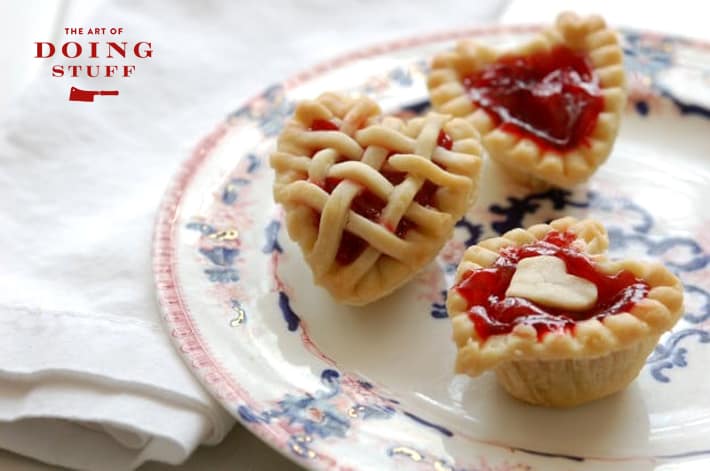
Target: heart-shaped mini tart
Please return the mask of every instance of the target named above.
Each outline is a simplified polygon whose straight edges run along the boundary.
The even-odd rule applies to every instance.
[[[523,229],[516,229],[468,248],[457,270],[455,283],[448,293],[447,306],[458,350],[456,371],[476,376],[488,369],[494,369],[501,384],[514,397],[530,403],[558,407],[573,406],[603,397],[625,388],[638,374],[662,333],[672,328],[682,314],[683,290],[680,281],[660,264],[634,261],[609,261],[605,255],[608,244],[606,230],[596,221],[565,218]]]
[[[609,155],[616,137],[626,96],[623,54],[616,33],[607,28],[602,18],[595,16],[581,18],[572,13],[560,14],[554,26],[540,33],[529,43],[503,53],[469,40],[460,41],[454,50],[437,55],[433,60],[428,83],[432,104],[437,111],[468,118],[481,133],[484,146],[492,158],[503,165],[512,175],[529,183],[567,187],[587,180]]]
[[[288,234],[299,244],[313,272],[315,282],[327,288],[335,299],[347,304],[362,305],[383,297],[404,283],[434,257],[452,233],[455,224],[463,215],[475,198],[481,165],[479,134],[471,124],[463,119],[433,113],[406,121],[393,117],[383,117],[377,104],[366,98],[352,99],[328,92],[315,100],[300,103],[279,137],[277,149],[270,159],[275,172],[274,197],[285,209]]]

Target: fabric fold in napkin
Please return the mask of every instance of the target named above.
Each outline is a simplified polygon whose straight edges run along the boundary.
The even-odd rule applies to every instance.
[[[202,391],[174,351],[161,326],[153,323],[103,314],[85,315],[25,308],[0,306],[0,338],[11,340],[0,343],[0,446],[47,462],[82,469],[133,469],[148,459],[178,464],[202,443],[214,444],[222,439],[232,422],[223,410]]]
[[[386,2],[311,0],[299,2],[176,1],[111,1],[101,5],[95,16],[76,26],[122,27],[120,37],[73,38],[62,34],[57,40],[151,42],[152,57],[127,57],[116,62],[105,58],[41,59],[37,78],[0,115],[0,219],[0,401],[0,447],[54,464],[86,470],[125,470],[151,460],[180,463],[201,443],[217,443],[233,425],[233,419],[208,395],[178,356],[161,324],[152,279],[150,245],[157,208],[170,180],[196,144],[244,100],[273,83],[322,60],[361,46],[439,29],[466,26],[491,18],[505,4],[494,0],[476,3],[474,16],[460,14],[473,8],[468,0],[455,0],[435,18],[429,2],[404,0]],[[130,78],[51,77],[53,64],[136,65]],[[68,101],[71,86],[83,90],[119,90],[119,96],[95,95],[93,102]]]

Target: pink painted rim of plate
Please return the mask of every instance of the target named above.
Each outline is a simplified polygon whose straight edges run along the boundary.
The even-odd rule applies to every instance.
[[[313,469],[327,469],[338,463],[332,457],[328,463],[321,461],[304,461],[293,455],[274,429],[280,428],[279,424],[255,424],[243,421],[233,408],[237,400],[249,403],[254,402],[246,391],[234,380],[229,372],[215,357],[199,331],[183,298],[176,269],[175,226],[182,198],[197,172],[226,134],[230,126],[224,122],[201,140],[173,178],[160,204],[157,214],[152,245],[152,265],[157,295],[164,322],[173,343],[187,364],[193,371],[203,385],[243,426],[285,457]],[[381,43],[352,51],[320,63],[289,78],[280,84],[287,90],[292,89],[331,71],[357,61],[403,49],[440,42],[446,42],[470,37],[509,33],[532,33],[541,29],[542,25],[492,25],[440,32]],[[633,30],[650,38],[672,38],[690,46],[710,51],[710,42],[680,37],[652,31]],[[246,101],[240,108],[245,107],[259,99],[259,94]]]

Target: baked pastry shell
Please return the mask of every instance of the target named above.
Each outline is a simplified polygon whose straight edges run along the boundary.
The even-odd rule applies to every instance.
[[[626,269],[647,282],[650,288],[646,297],[638,302],[630,311],[608,316],[601,320],[591,319],[577,322],[571,332],[566,330],[549,332],[539,341],[535,330],[531,325],[519,324],[509,334],[492,336],[484,340],[479,338],[467,313],[467,302],[454,287],[448,292],[447,309],[453,325],[453,336],[458,349],[456,361],[456,371],[476,376],[487,370],[511,361],[570,360],[601,358],[614,352],[635,348],[635,344],[652,340],[654,345],[660,335],[674,325],[682,313],[683,289],[679,280],[661,264],[628,260],[611,262],[604,256],[609,243],[606,231],[600,223],[592,220],[579,220],[569,217],[553,221],[549,224],[534,225],[527,229],[513,229],[502,236],[483,241],[467,250],[457,270],[455,286],[467,271],[490,267],[498,257],[498,252],[504,247],[525,245],[542,239],[549,231],[571,232],[577,235],[576,245],[593,259],[597,268],[606,274],[614,274]]]
[[[387,295],[409,280],[434,257],[450,237],[456,222],[462,217],[476,197],[482,161],[480,136],[471,123],[463,119],[435,113],[405,121],[395,117],[385,117],[373,101],[363,97],[354,98],[327,92],[317,99],[301,102],[279,137],[277,149],[271,156],[271,166],[275,169],[274,197],[285,209],[286,227],[291,238],[298,243],[314,275],[314,282],[326,288],[337,301],[353,305],[364,305]],[[331,215],[343,228],[366,240],[370,247],[349,265],[341,266],[333,258],[343,232],[320,234],[322,224],[315,225],[314,213],[323,213],[330,197],[318,182],[312,181],[314,154],[326,148],[334,149],[334,155],[346,158],[348,166],[331,162],[318,171],[323,179],[333,175],[337,166],[340,177],[381,195],[387,201],[394,197],[396,186],[389,183],[374,169],[361,162],[360,158],[384,159],[391,164],[413,162],[429,167],[425,172],[416,174],[431,179],[440,178],[440,184],[435,196],[436,208],[425,207],[407,200],[404,215],[417,223],[417,227],[401,239],[377,222],[368,220],[346,207],[338,208]],[[339,122],[342,133],[321,133],[308,130],[315,119],[331,120]],[[440,129],[445,131],[452,140],[452,150],[447,150],[435,144]],[[423,159],[416,153],[422,146],[430,148],[431,155]],[[420,139],[425,133],[431,134],[424,141]],[[432,159],[441,165],[433,166]]]
[[[433,58],[428,83],[432,106],[439,112],[466,118],[480,131],[484,146],[493,160],[503,165],[512,176],[534,186],[552,186],[569,187],[586,181],[609,156],[616,138],[627,97],[623,64],[623,53],[617,33],[608,28],[600,16],[580,17],[573,13],[567,12],[559,15],[554,25],[544,30],[527,43],[511,49],[500,51],[468,39],[460,41],[453,50],[438,54]],[[604,105],[586,141],[573,149],[565,151],[544,148],[532,139],[508,132],[487,113],[470,99],[462,79],[505,56],[527,55],[548,51],[559,45],[567,46],[574,51],[584,53],[588,58],[598,82]]]

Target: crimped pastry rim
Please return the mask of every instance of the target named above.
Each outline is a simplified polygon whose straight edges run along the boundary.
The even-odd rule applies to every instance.
[[[659,336],[674,325],[682,313],[683,288],[679,279],[659,263],[627,260],[609,261],[604,253],[609,245],[606,231],[600,223],[590,219],[580,220],[567,216],[547,224],[538,224],[525,229],[515,229],[497,237],[483,241],[467,250],[457,271],[454,284],[447,297],[447,309],[453,325],[453,336],[458,348],[456,370],[475,376],[506,361],[543,360],[553,360],[600,357],[615,351],[622,350],[641,340]],[[508,334],[492,336],[481,342],[466,313],[466,302],[454,288],[465,272],[476,267],[485,268],[493,263],[492,251],[496,255],[502,246],[519,246],[542,239],[550,230],[567,231],[577,234],[580,243],[602,271],[613,273],[626,269],[645,280],[651,288],[647,296],[636,304],[630,311],[608,316],[601,320],[591,319],[577,322],[572,333],[565,330],[549,332],[539,342],[534,328],[530,326],[518,325]]]
[[[491,157],[502,164],[557,186],[568,187],[587,180],[608,157],[615,141],[626,99],[626,87],[623,66],[623,53],[616,34],[608,28],[601,17],[593,16],[581,18],[569,11],[559,15],[554,25],[540,32],[529,42],[510,49],[495,50],[468,39],[459,41],[455,50],[438,54],[434,57],[428,81],[428,87],[433,107],[438,111],[464,117],[472,121],[481,134],[483,142]],[[599,115],[594,128],[590,133],[590,142],[564,152],[547,150],[531,139],[514,135],[502,129],[503,122],[495,125],[489,115],[470,100],[461,82],[461,77],[504,56],[523,55],[550,49],[559,45],[564,45],[587,54],[593,69],[599,80],[599,85],[604,101],[604,108]],[[461,71],[465,67],[470,68],[472,62],[477,64],[471,70]]]

